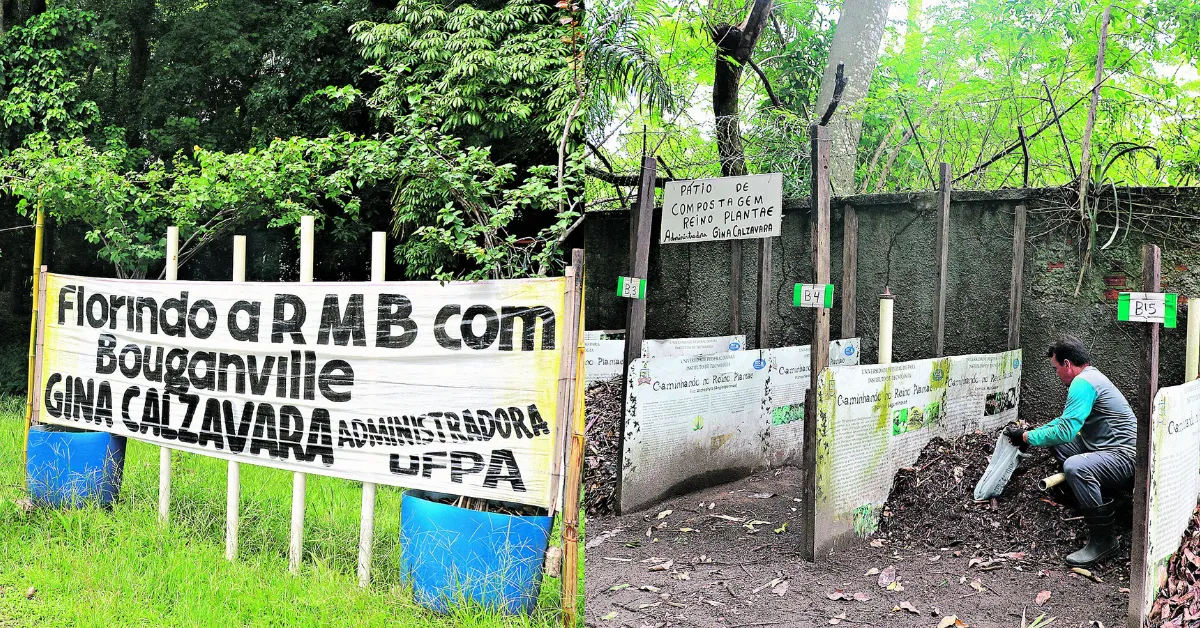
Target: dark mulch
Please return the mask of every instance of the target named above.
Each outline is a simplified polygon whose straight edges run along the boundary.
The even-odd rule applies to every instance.
[[[610,381],[598,382],[588,387],[585,398],[586,418],[586,448],[584,478],[584,500],[585,512],[590,516],[608,515],[613,512],[613,501],[616,485],[617,466],[620,462],[619,443],[622,407],[621,396],[622,386],[618,378]]]
[[[986,468],[996,440],[996,433],[967,435],[951,441],[935,438],[924,449],[914,466],[898,472],[880,526],[881,535],[909,546],[938,550],[946,548],[988,560],[1008,554],[1023,553],[1025,561],[1061,568],[1065,556],[1081,547],[1086,537],[1086,529],[1066,486],[1057,491],[1040,491],[1037,481],[1062,470],[1047,449],[1031,448],[1031,456],[1022,460],[1000,498],[978,503],[973,498],[974,487]],[[1130,550],[1128,508],[1118,507],[1117,512],[1127,514],[1117,520],[1117,533],[1122,536],[1120,551],[1091,570],[1100,577],[1128,581]]]

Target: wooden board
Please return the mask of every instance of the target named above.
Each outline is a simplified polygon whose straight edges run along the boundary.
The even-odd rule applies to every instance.
[[[817,556],[815,523],[816,519],[816,466],[817,456],[816,383],[828,359],[830,309],[816,308],[813,315],[813,336],[811,352],[812,381],[806,401],[802,455],[801,529],[802,541],[800,552],[803,559],[813,561]],[[830,267],[829,243],[830,195],[829,166],[830,144],[827,128],[814,124],[810,127],[812,166],[812,208],[811,213],[813,253],[814,283],[829,283]]]
[[[758,275],[758,297],[756,321],[756,348],[761,349],[769,348],[769,337],[770,313],[772,290],[771,288],[772,244],[772,238],[761,238],[758,247],[759,268]]]
[[[945,353],[944,331],[947,294],[947,283],[951,179],[949,163],[940,163],[939,179],[937,223],[938,227],[935,252],[936,279],[935,288],[935,307],[933,323],[933,352],[936,357],[942,357]]]
[[[858,220],[856,208],[852,205],[847,204],[844,209],[843,218],[843,233],[841,298],[841,323],[840,338],[853,338],[856,334],[856,315],[857,303],[856,288],[858,249]]]
[[[1137,406],[1137,439],[1133,491],[1132,545],[1131,550],[1131,578],[1128,615],[1128,625],[1132,628],[1141,628],[1143,621],[1146,561],[1146,551],[1148,543],[1148,500],[1150,479],[1148,472],[1150,440],[1150,425],[1153,407],[1153,401],[1158,389],[1159,323],[1142,323],[1143,330],[1138,391],[1140,395]],[[1157,245],[1142,245],[1142,290],[1146,292],[1160,292],[1161,251]]]
[[[1010,304],[1008,323],[1008,350],[1014,350],[1020,348],[1020,332],[1023,289],[1023,273],[1024,249],[1026,234],[1026,206],[1022,204],[1015,207],[1012,270],[1010,286]]]

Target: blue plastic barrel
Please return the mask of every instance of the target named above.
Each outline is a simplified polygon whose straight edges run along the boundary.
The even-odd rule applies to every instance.
[[[36,425],[31,428],[28,442],[26,472],[27,485],[31,501],[36,504],[57,507],[77,507],[89,502],[98,503],[102,506],[110,506],[119,494],[127,439],[104,432],[93,432],[52,425]]]
[[[416,603],[439,612],[448,612],[449,608],[467,600],[492,610],[514,614],[531,611],[537,606],[544,560],[552,525],[552,516],[519,516],[482,512],[429,501],[435,494],[422,491],[408,491],[403,495],[401,510],[401,573],[412,586]]]

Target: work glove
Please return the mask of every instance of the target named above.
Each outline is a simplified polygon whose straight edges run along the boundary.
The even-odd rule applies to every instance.
[[[1023,437],[1026,431],[1025,429],[1018,427],[1009,427],[1004,431],[1004,435],[1008,438],[1013,445],[1023,451],[1024,451],[1028,448],[1028,444],[1025,442]]]

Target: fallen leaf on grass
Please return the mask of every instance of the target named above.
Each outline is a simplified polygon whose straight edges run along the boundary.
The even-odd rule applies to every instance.
[[[35,587],[31,587],[27,590],[26,594],[26,598],[29,599],[33,599],[36,594],[36,589]]]
[[[611,620],[616,618],[617,616],[617,612],[615,611],[611,611],[604,616],[603,615],[602,620]]]
[[[673,509],[668,509],[658,513],[657,519],[661,520],[673,513]]]
[[[1042,606],[1048,601],[1051,596],[1051,592],[1047,590],[1043,590],[1037,594],[1035,598],[1035,602],[1037,606]]]
[[[612,586],[608,590],[611,592],[619,591],[625,589],[630,588],[631,585],[627,583],[623,583]]]
[[[892,566],[887,566],[879,575],[877,582],[878,586],[885,588],[897,581],[896,567]]]

